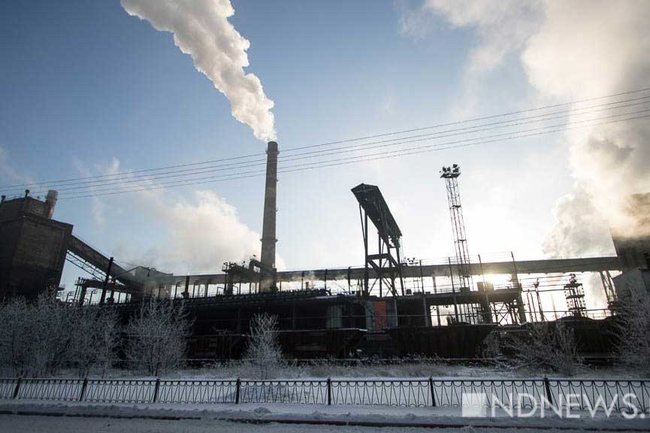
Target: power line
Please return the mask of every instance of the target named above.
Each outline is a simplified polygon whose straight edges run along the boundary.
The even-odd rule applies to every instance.
[[[218,164],[207,168],[175,170],[165,173],[160,173],[152,176],[146,175],[131,176],[127,179],[121,178],[114,178],[98,181],[86,181],[59,188],[59,192],[74,191],[80,189],[88,189],[102,186],[115,185],[122,185],[126,183],[134,183],[143,180],[147,181],[183,177],[194,177],[207,172],[211,172],[215,169],[227,171],[258,166],[264,166],[264,157],[263,159],[234,163]],[[347,147],[332,149],[323,149],[301,153],[280,160],[281,164],[288,161],[317,158],[342,153],[350,153],[372,149],[394,146],[420,138],[444,138],[462,135],[467,135],[463,128],[458,129],[441,131],[432,135],[428,134],[415,135],[366,143],[353,147]],[[509,121],[504,124],[496,124],[478,125],[488,127],[471,131],[475,133],[488,131],[505,127],[519,126],[539,122],[534,118],[525,118],[518,122]],[[636,101],[616,108],[626,108],[639,105],[643,105],[650,96],[646,96],[642,102]],[[589,111],[583,111],[580,115],[595,113],[605,109],[599,106],[595,111],[591,106]],[[555,113],[549,113],[555,115],[550,117],[544,113],[545,120],[552,120],[564,117]],[[413,139],[408,141],[405,139]]]
[[[472,118],[453,122],[441,123],[428,126],[373,135],[341,140],[285,149],[284,152],[288,152],[300,149],[324,146],[335,144],[345,143],[377,138],[392,135],[415,132],[442,127],[458,125],[459,124],[491,119],[537,111],[580,103],[626,95],[635,94],[650,91],[650,87],[623,92],[576,100],[568,102],[543,106],[528,109]]]
[[[487,137],[480,137],[468,140],[457,140],[453,142],[413,147],[399,150],[339,159],[295,165],[279,169],[278,173],[285,173],[337,166],[347,165],[355,163],[419,154],[434,151],[438,151],[530,137],[580,128],[597,126],[646,118],[650,117],[650,113],[621,119],[610,120],[598,123],[582,125],[553,125],[554,129],[536,128],[530,130],[535,132],[521,133],[526,131],[512,132],[504,134],[498,134],[486,140]],[[153,186],[122,190],[98,191],[88,194],[76,195],[60,198],[63,199],[71,199],[93,197],[143,191],[155,190],[164,188],[194,185],[261,176],[264,175],[264,171],[252,171],[222,176],[218,175],[190,180],[174,181]],[[650,108],[633,113],[625,113],[625,115],[648,113]],[[589,119],[589,121],[613,118],[609,116],[601,119]]]
[[[322,149],[300,153],[281,159],[281,163],[298,160],[319,158],[346,153],[353,153],[382,148],[398,146],[408,143],[420,141],[428,141],[456,136],[461,136],[510,127],[538,123],[542,120],[547,121],[565,117],[565,111],[540,114],[535,116],[472,126],[467,128],[459,128],[441,131],[431,134],[421,134],[375,141],[352,146],[347,146],[331,149]],[[129,175],[126,179],[123,177],[106,179],[97,181],[91,180],[83,181],[76,184],[69,183],[64,188],[59,188],[59,192],[75,191],[115,185],[122,186],[129,183],[148,182],[161,179],[166,180],[172,178],[191,178],[200,179],[199,175],[219,169],[226,171],[238,170],[264,165],[264,158],[254,160],[219,164],[198,169],[186,169],[164,172],[153,175]],[[572,114],[581,116],[608,110],[603,107],[619,104],[615,109],[627,108],[646,104],[649,96],[622,101],[618,101],[605,104],[599,104],[581,108],[578,112]],[[639,112],[618,113],[614,116],[628,115]],[[594,118],[585,121],[599,120]],[[550,125],[556,127],[562,125]]]
[[[445,150],[475,145],[540,135],[556,132],[561,132],[565,128],[554,129],[536,128],[527,131],[541,131],[517,135],[513,135],[513,133],[499,134],[491,136],[460,140],[438,144],[419,146],[398,150],[358,156],[302,164],[298,164],[280,169],[278,173],[284,173],[336,166],[347,165],[353,163],[404,156],[428,152],[434,150]],[[213,175],[189,180],[185,179],[160,184],[155,186],[141,187],[134,190],[127,190],[115,191],[111,188],[96,190],[91,194],[79,196],[71,196],[66,198],[75,198],[95,196],[102,196],[104,192],[109,191],[113,194],[118,194],[122,192],[140,191],[163,188],[167,186],[183,186],[210,183],[218,181],[229,180],[259,176],[264,175],[263,171],[251,171],[226,175]],[[584,125],[589,127],[599,125],[647,117],[650,115],[646,115],[595,124]],[[423,140],[410,140],[414,142]],[[642,110],[646,113],[650,110]],[[575,126],[568,129],[576,129]],[[565,125],[554,125],[557,127]]]
[[[289,153],[304,149],[328,146],[337,144],[357,142],[372,139],[450,126],[463,124],[509,116],[561,107],[568,107],[575,104],[627,95],[639,94],[650,90],[650,88],[643,88],[630,91],[595,97],[582,99],[564,103],[544,106],[529,109],[473,118],[454,122],[443,123],[417,128],[342,140],[283,149],[283,153]],[[0,187],[2,189],[14,189],[28,187],[49,186],[73,184],[83,181],[96,182],[100,179],[114,180],[120,176],[147,173],[165,172],[174,169],[204,166],[215,163],[227,163],[231,161],[240,161],[240,163],[230,162],[234,167],[238,164],[252,163],[254,161],[242,161],[250,158],[258,158],[264,154],[252,154],[233,157],[216,159],[192,163],[170,165],[161,167],[135,170],[97,176],[90,176],[11,185]],[[588,108],[618,104],[631,101],[649,98],[650,96],[640,98],[615,101],[596,105]],[[478,128],[487,125],[475,125],[466,129]],[[262,163],[263,159],[258,159],[254,160]],[[514,119],[504,122],[511,122],[518,119]],[[546,116],[549,114],[543,114],[539,116]]]

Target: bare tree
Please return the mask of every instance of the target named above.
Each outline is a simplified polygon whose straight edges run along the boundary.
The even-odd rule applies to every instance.
[[[276,368],[282,364],[282,352],[277,338],[278,326],[277,316],[271,316],[266,313],[254,315],[250,323],[250,328],[249,339],[244,358],[258,369],[261,380],[268,378],[270,369]]]
[[[111,365],[115,356],[115,351],[118,341],[118,326],[117,315],[114,310],[107,308],[86,307],[73,310],[73,337],[70,349],[69,358],[70,365],[77,368],[81,376],[87,376],[93,368],[99,368],[103,374]]]
[[[519,368],[526,368],[534,370],[549,370],[567,375],[573,375],[580,364],[581,360],[577,352],[577,345],[573,331],[563,321],[557,321],[553,323],[530,323],[527,327],[527,335],[507,338],[502,341],[503,352],[510,356],[514,367]]]
[[[650,322],[650,296],[639,293],[634,293],[619,299],[616,318],[617,348],[620,360],[623,365],[632,369],[637,372],[646,374],[650,373]]]
[[[71,342],[73,341],[74,317],[71,307],[63,304],[52,297],[42,294],[33,305],[19,299],[12,300],[2,308],[2,321],[5,325],[1,333],[2,356],[4,361],[11,366],[15,374],[23,376],[45,376],[54,374],[62,367],[68,364],[70,357]]]
[[[35,315],[36,332],[33,337],[34,348],[33,355],[37,374],[50,376],[56,373],[59,369],[68,364],[73,338],[74,316],[71,312],[72,307],[61,303],[53,297],[43,294],[37,299]]]
[[[156,375],[164,371],[177,368],[181,365],[187,346],[186,338],[190,331],[191,323],[183,304],[175,304],[171,301],[161,300],[150,300],[142,305],[139,314],[131,319],[127,326],[127,332],[128,340],[126,353],[129,360],[133,362],[136,367],[144,368],[149,374]]]
[[[23,376],[28,374],[29,365],[31,362],[32,340],[31,336],[33,334],[31,318],[28,314],[29,307],[23,298],[15,298],[0,307],[0,347],[0,364],[5,368],[9,368],[15,376]]]
[[[87,375],[92,367],[100,367],[104,370],[113,358],[113,352],[117,343],[117,318],[114,312],[96,308],[79,308],[73,305],[63,303],[50,296],[42,295],[33,303],[28,303],[22,298],[15,298],[0,307],[0,320],[5,326],[0,327],[0,364],[10,368],[15,375],[24,376],[45,376],[54,374],[64,367],[77,367],[81,375]]]

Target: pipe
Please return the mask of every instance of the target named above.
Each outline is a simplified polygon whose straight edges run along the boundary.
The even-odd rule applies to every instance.
[[[49,190],[47,194],[45,202],[46,204],[46,216],[49,220],[50,219],[52,218],[57,201],[58,197],[58,192],[55,190]]]

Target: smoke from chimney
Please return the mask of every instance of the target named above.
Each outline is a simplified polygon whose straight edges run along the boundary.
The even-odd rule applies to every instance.
[[[650,2],[642,0],[619,2],[608,0],[552,0],[523,2],[515,0],[469,1],[443,0],[425,0],[419,15],[433,14],[443,17],[454,26],[472,28],[478,36],[479,44],[470,52],[469,78],[480,80],[482,74],[492,71],[513,54],[518,55],[530,83],[537,91],[542,100],[559,101],[583,99],[650,87]],[[645,119],[567,130],[564,137],[575,183],[573,191],[558,201],[555,213],[557,221],[543,248],[549,256],[561,256],[611,251],[610,227],[614,232],[623,233],[638,225],[630,218],[639,212],[630,212],[628,198],[631,194],[650,192],[650,123]],[[405,27],[418,25],[421,20],[410,19]],[[649,96],[643,92],[633,97]],[[592,250],[596,243],[601,251]],[[613,113],[601,112],[605,117]],[[575,118],[570,114],[569,123]]]
[[[190,55],[197,70],[206,75],[213,83],[215,87],[229,99],[233,117],[251,127],[256,137],[261,140],[275,140],[274,116],[271,110],[274,105],[273,101],[267,98],[259,78],[251,73],[245,73],[244,68],[250,65],[246,51],[250,45],[249,41],[240,35],[228,19],[235,14],[230,0],[121,0],[122,7],[131,15],[150,22],[156,30],[172,32],[175,45],[184,53]]]
[[[532,36],[522,56],[531,82],[542,94],[574,99],[597,95],[617,93],[650,87],[650,26],[650,3],[643,1],[631,1],[622,3],[607,1],[573,1],[569,2],[547,2],[545,10],[545,20],[538,33]],[[602,125],[580,130],[567,131],[566,138],[569,145],[570,162],[576,185],[574,192],[578,191],[590,201],[598,214],[602,215],[613,232],[629,235],[638,234],[644,226],[634,219],[640,214],[630,207],[630,195],[650,191],[650,172],[647,168],[650,163],[650,126],[645,118],[635,121]],[[567,213],[557,213],[558,220],[555,232],[582,213],[582,209],[567,207]]]
[[[48,219],[51,219],[53,216],[55,208],[58,198],[58,192],[55,190],[49,190],[46,197],[45,201],[46,205],[46,215]]]

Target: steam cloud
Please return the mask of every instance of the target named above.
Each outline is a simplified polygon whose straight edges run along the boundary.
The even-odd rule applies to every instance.
[[[122,218],[118,209],[133,209],[143,221],[157,226],[162,236],[151,239],[147,247],[140,242],[135,242],[127,235],[116,235],[116,243],[113,247],[116,257],[126,262],[153,266],[163,272],[186,273],[216,273],[226,261],[244,261],[259,252],[259,244],[260,234],[252,230],[240,220],[236,208],[212,191],[197,191],[191,196],[176,198],[164,190],[158,189],[160,185],[151,180],[144,180],[138,184],[143,190],[136,193],[112,197],[97,203],[97,209],[92,209],[98,229],[103,227],[102,221]],[[98,168],[102,175],[115,175],[119,173],[123,181],[130,181],[134,178],[121,167],[119,160],[114,158],[108,166]],[[114,188],[127,191],[133,188],[133,183],[118,183]],[[284,267],[282,259],[278,257],[278,267]]]
[[[204,74],[213,82],[214,86],[228,98],[231,104],[232,114],[237,120],[250,126],[258,139],[266,141],[275,139],[274,117],[271,111],[274,105],[273,101],[267,98],[259,78],[251,73],[245,73],[244,68],[250,65],[246,51],[250,45],[249,41],[240,35],[228,20],[235,12],[229,0],[121,0],[122,7],[131,15],[150,22],[156,30],[172,32],[175,44],[182,52],[191,56],[196,69]]]
[[[650,2],[642,0],[622,1],[603,0],[489,1],[426,0],[418,14],[443,16],[452,26],[474,28],[481,41],[470,56],[469,71],[493,69],[507,54],[518,54],[531,84],[544,98],[579,99],[650,87]],[[609,229],[620,235],[648,235],[648,223],[642,229],[635,219],[636,210],[631,208],[630,194],[650,192],[650,124],[646,119],[569,131],[565,133],[573,176],[575,180],[573,192],[559,200],[555,210],[557,223],[545,242],[544,249],[549,256],[563,256],[612,251]],[[406,30],[413,32],[409,27],[423,20],[404,22]]]
[[[179,201],[171,205],[161,200],[159,195],[149,195],[146,211],[156,215],[168,234],[165,242],[165,247],[155,246],[144,253],[146,263],[156,263],[160,270],[179,269],[196,273],[216,272],[225,261],[243,261],[258,253],[260,235],[250,229],[240,221],[235,208],[227,203],[215,193],[208,191],[196,191],[193,202]]]

